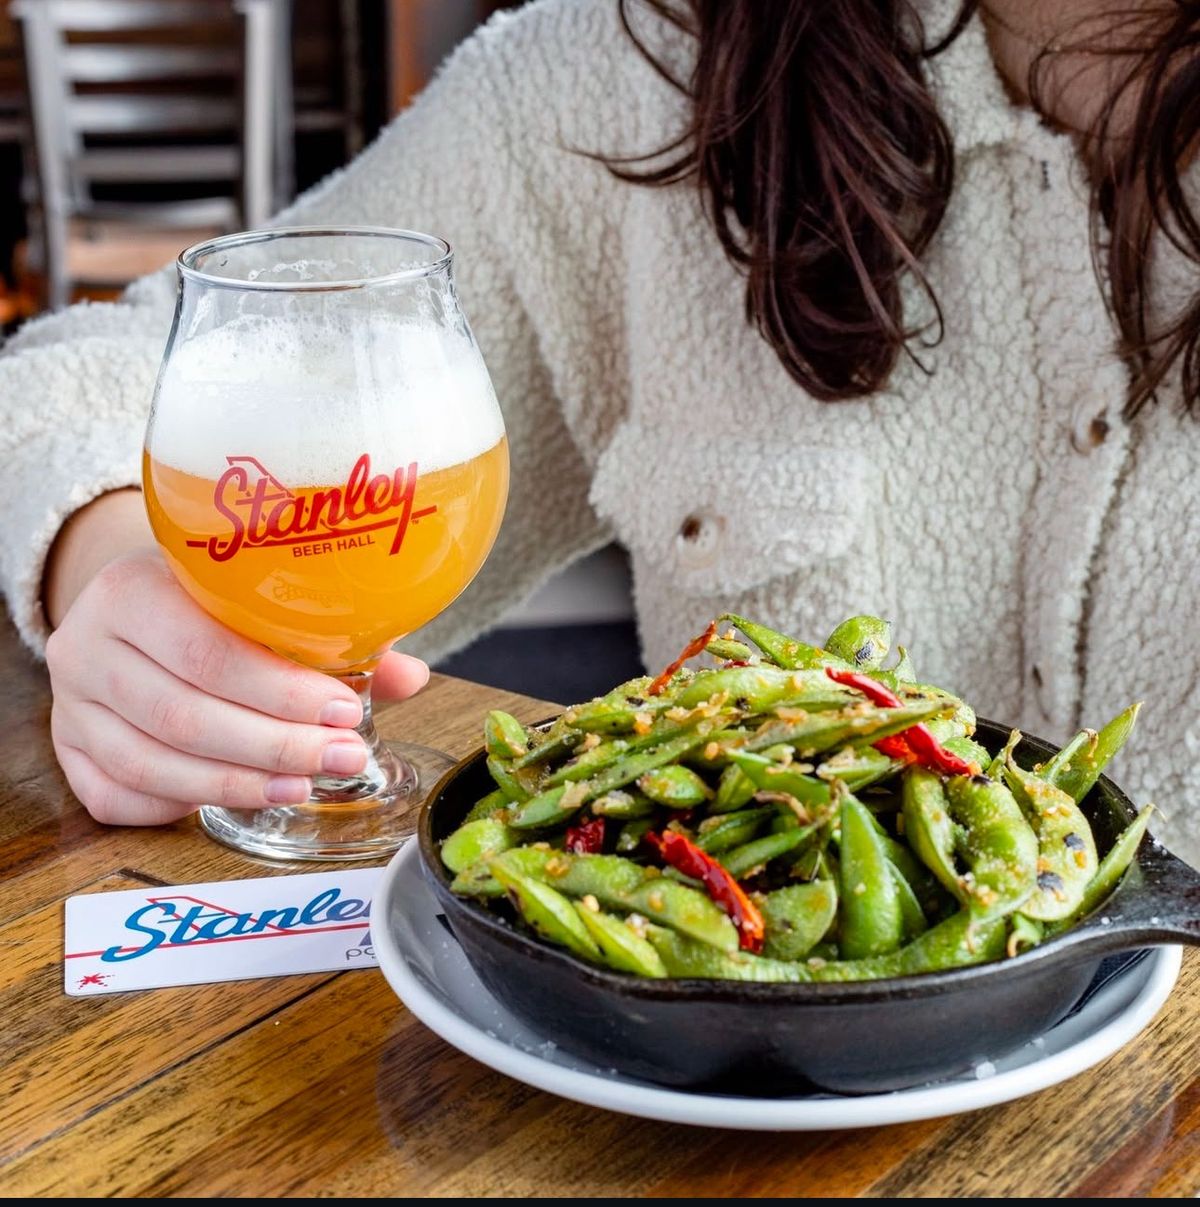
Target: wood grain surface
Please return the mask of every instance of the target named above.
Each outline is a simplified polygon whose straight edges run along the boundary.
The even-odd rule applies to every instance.
[[[708,1197],[731,1196],[1195,1196],[1200,1189],[1200,952],[1186,952],[1181,979],[1165,1007],[1142,1035],[1096,1068],[1025,1099],[956,1116],[877,1129],[815,1133],[752,1133],[669,1125],[602,1111],[553,1097],[497,1074],[445,1044],[405,1010],[379,972],[372,969],[71,999],[62,992],[63,900],[72,894],[313,870],[315,865],[274,865],[250,860],[209,841],[190,821],[156,830],[108,829],[93,823],[68,790],[47,737],[50,697],[45,673],[6,626],[0,633],[0,663],[6,688],[0,708],[0,1132],[0,1195],[41,1197],[546,1196]],[[529,721],[547,714],[547,704],[437,676],[420,698],[379,713],[380,730],[462,755],[477,746],[484,711],[498,705]]]

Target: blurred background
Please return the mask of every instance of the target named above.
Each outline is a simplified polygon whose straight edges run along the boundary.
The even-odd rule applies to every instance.
[[[172,260],[181,248],[213,234],[259,226],[297,194],[353,158],[424,87],[446,53],[498,10],[518,7],[500,0],[0,0],[0,332],[7,335],[32,316],[83,299],[113,299],[128,282]],[[627,557],[614,545],[552,580],[494,631],[437,669],[565,703],[586,698],[642,671],[633,622]]]

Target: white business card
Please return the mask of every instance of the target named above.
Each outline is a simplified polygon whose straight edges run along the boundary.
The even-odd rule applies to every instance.
[[[65,903],[64,989],[73,996],[377,966],[370,933],[370,901],[381,867],[128,890],[72,896]]]

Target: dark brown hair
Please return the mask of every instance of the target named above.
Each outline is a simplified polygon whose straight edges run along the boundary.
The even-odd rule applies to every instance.
[[[696,179],[726,254],[747,273],[746,311],[790,374],[813,396],[827,400],[855,398],[877,391],[917,335],[930,345],[941,338],[941,313],[919,261],[944,216],[953,184],[953,141],[922,76],[923,58],[941,48],[926,48],[921,21],[907,0],[641,0],[663,19],[696,35],[697,52],[688,81],[676,79],[634,30],[628,0],[618,0],[625,29],[661,75],[692,98],[692,122],[679,138],[652,155],[608,158],[609,167],[624,179],[655,186]],[[900,284],[907,273],[920,282],[934,316],[920,331],[905,325]],[[949,44],[977,5],[968,0],[941,45]]]
[[[1200,144],[1200,4],[1193,0],[1173,0],[1151,11],[1111,12],[1091,19],[1091,30],[1101,21],[1108,27],[1099,35],[1081,26],[1078,38],[1065,38],[1061,46],[1043,50],[1031,67],[1028,90],[1034,103],[1045,110],[1050,102],[1046,80],[1059,56],[1101,56],[1114,65],[1115,84],[1084,140],[1084,153],[1092,168],[1092,242],[1099,278],[1119,333],[1119,347],[1132,373],[1126,411],[1130,416],[1151,400],[1177,365],[1185,408],[1195,411],[1200,403],[1200,220],[1185,192],[1181,174]],[[1163,313],[1161,294],[1156,308],[1151,274],[1155,243],[1161,255],[1169,243],[1193,270],[1197,285],[1174,313]]]
[[[725,253],[746,272],[746,312],[792,376],[812,395],[825,401],[863,397],[885,384],[901,352],[915,356],[942,337],[941,311],[919,261],[943,219],[954,181],[953,143],[924,78],[925,61],[952,43],[976,11],[979,0],[964,0],[949,30],[932,46],[910,0],[637,0],[664,20],[695,35],[697,48],[688,79],[677,79],[634,27],[629,0],[617,0],[627,33],[660,74],[690,99],[691,120],[677,140],[649,154],[604,157],[611,170],[625,180],[653,186],[693,180],[699,185]],[[1101,279],[1132,374],[1128,413],[1142,407],[1178,361],[1189,407],[1200,397],[1200,288],[1182,312],[1156,329],[1150,316],[1149,252],[1155,232],[1163,231],[1200,272],[1200,224],[1182,192],[1179,167],[1200,138],[1200,2],[1172,0],[1172,12],[1120,53],[1130,56],[1127,76],[1104,106],[1087,143],[1117,147],[1099,156],[1092,196],[1093,244]],[[932,318],[917,329],[906,324],[900,284],[910,273],[930,302]],[[1117,132],[1113,125],[1132,102],[1136,112],[1131,132]],[[1045,54],[1033,64],[1029,92],[1036,105]]]

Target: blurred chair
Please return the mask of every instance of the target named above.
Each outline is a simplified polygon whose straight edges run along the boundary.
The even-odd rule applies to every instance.
[[[116,288],[172,259],[184,245],[223,231],[259,226],[291,198],[293,174],[291,113],[290,0],[13,0],[12,13],[20,21],[32,127],[36,193],[30,200],[34,266],[44,276],[47,305],[58,309],[81,287]],[[122,197],[135,187],[142,199]]]

